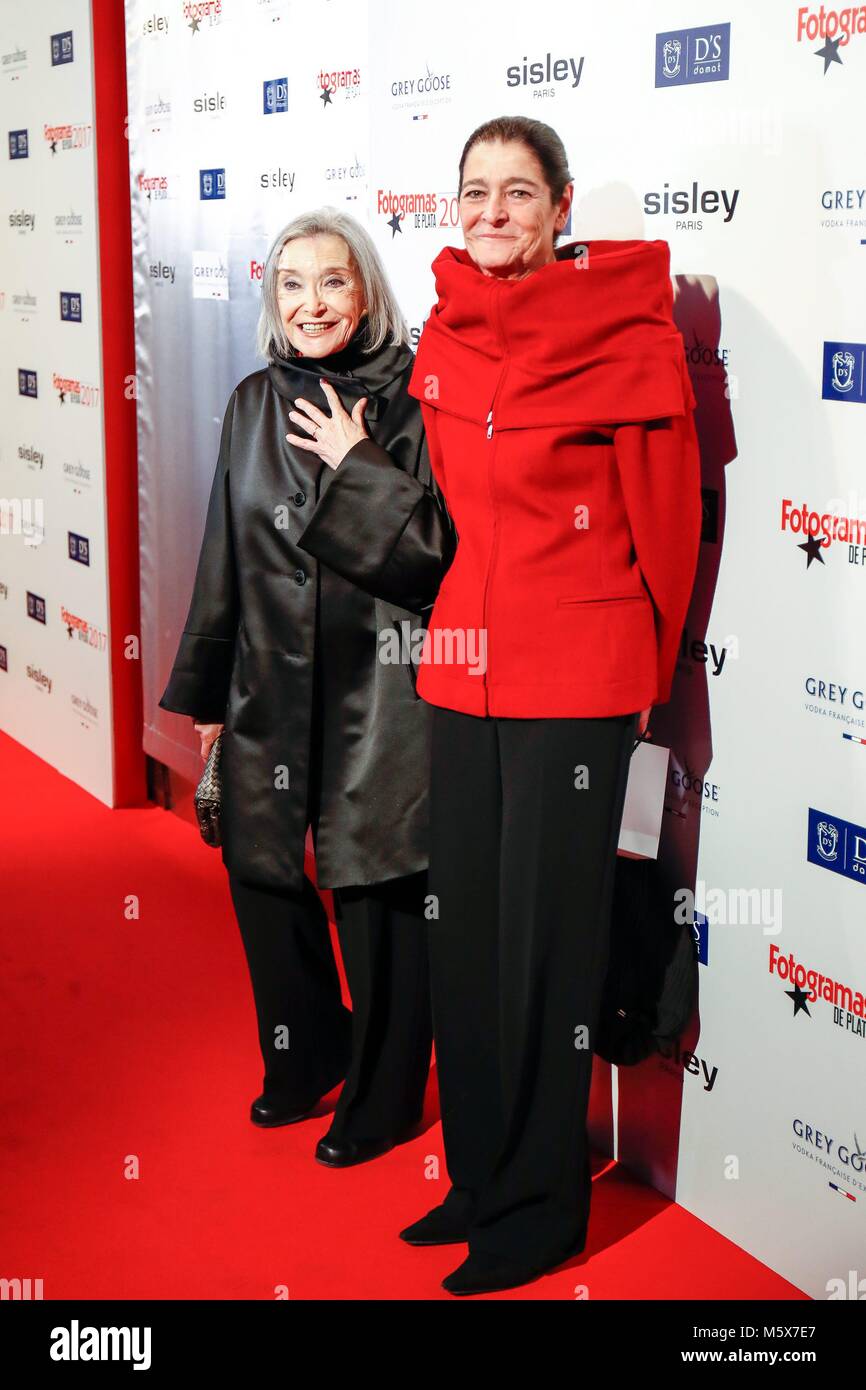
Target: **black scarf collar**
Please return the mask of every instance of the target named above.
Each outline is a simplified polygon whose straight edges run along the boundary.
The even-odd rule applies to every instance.
[[[396,347],[387,342],[372,353],[363,351],[369,341],[368,320],[365,314],[349,342],[339,351],[321,359],[299,355],[288,358],[278,356],[268,366],[269,377],[278,394],[290,400],[305,395],[310,399],[311,388],[320,376],[333,384],[347,408],[365,395],[370,399],[364,415],[376,420],[384,403],[379,400],[388,385],[406,369],[413,359],[412,351],[407,345]]]

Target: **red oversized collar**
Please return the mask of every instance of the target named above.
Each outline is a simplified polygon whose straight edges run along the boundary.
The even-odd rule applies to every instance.
[[[696,404],[686,369],[682,337],[674,324],[669,245],[662,240],[590,240],[557,248],[556,259],[520,280],[503,280],[482,274],[465,249],[446,246],[432,263],[438,297],[422,332],[408,389],[413,396],[440,410],[484,424],[492,407],[496,429],[628,422],[682,414]],[[585,256],[574,258],[577,247],[587,247]]]

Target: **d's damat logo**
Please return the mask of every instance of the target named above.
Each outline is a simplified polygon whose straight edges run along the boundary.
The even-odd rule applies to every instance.
[[[866,828],[810,807],[809,812],[807,856],[809,862],[866,884]]]
[[[714,81],[729,80],[730,22],[718,25],[704,26],[660,33],[656,37],[656,60],[655,87],[675,86]]]

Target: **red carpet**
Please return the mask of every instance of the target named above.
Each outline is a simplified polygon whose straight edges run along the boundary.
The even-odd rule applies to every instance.
[[[419,1137],[371,1164],[340,1172],[313,1161],[314,1143],[327,1128],[326,1102],[317,1118],[275,1131],[258,1131],[248,1120],[249,1101],[258,1093],[261,1071],[250,986],[221,858],[201,843],[195,828],[158,808],[111,811],[4,735],[0,735],[3,876],[0,1137],[0,1277],[44,1280],[44,1298],[273,1299],[282,1285],[291,1299],[449,1299],[438,1281],[464,1259],[465,1246],[411,1249],[397,1239],[398,1230],[440,1200],[447,1189],[434,1079],[428,1089],[426,1125]],[[497,1298],[572,1300],[583,1285],[592,1299],[802,1298],[806,1296],[689,1214],[599,1155],[587,1249],[559,1272]],[[438,1158],[441,1177],[429,1179],[430,1157]],[[127,902],[135,897],[139,915],[130,917]]]

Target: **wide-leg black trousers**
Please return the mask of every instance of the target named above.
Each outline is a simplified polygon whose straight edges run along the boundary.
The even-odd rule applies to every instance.
[[[328,1134],[339,1139],[377,1139],[395,1134],[421,1117],[432,1046],[425,911],[426,872],[372,886],[333,890],[338,933],[352,1004],[351,1012],[342,1004],[340,985],[325,909],[308,878],[299,894],[256,887],[228,878],[251,977],[264,1070],[263,1091],[288,1108],[304,1110],[346,1078]]]
[[[326,912],[315,888],[305,876],[300,893],[251,887],[229,874],[230,887],[252,982],[264,1068],[264,1092],[300,1113],[345,1078],[328,1134],[332,1139],[382,1139],[396,1134],[420,1118],[433,1047],[425,908],[427,870],[373,884],[333,889],[337,929],[352,1005],[351,1013],[343,1004]],[[325,704],[340,700],[339,691],[328,689],[318,603],[306,818],[316,844],[322,804],[323,727]]]
[[[436,707],[433,711],[429,888],[439,909],[429,928],[433,1021],[446,1160],[452,1186],[445,1202],[470,1216],[469,1248],[527,1263],[554,1261],[584,1246],[592,1191],[586,1119],[593,1062],[593,1043],[608,957],[613,876],[629,763],[637,728],[637,713],[607,718],[516,719],[472,716]]]

